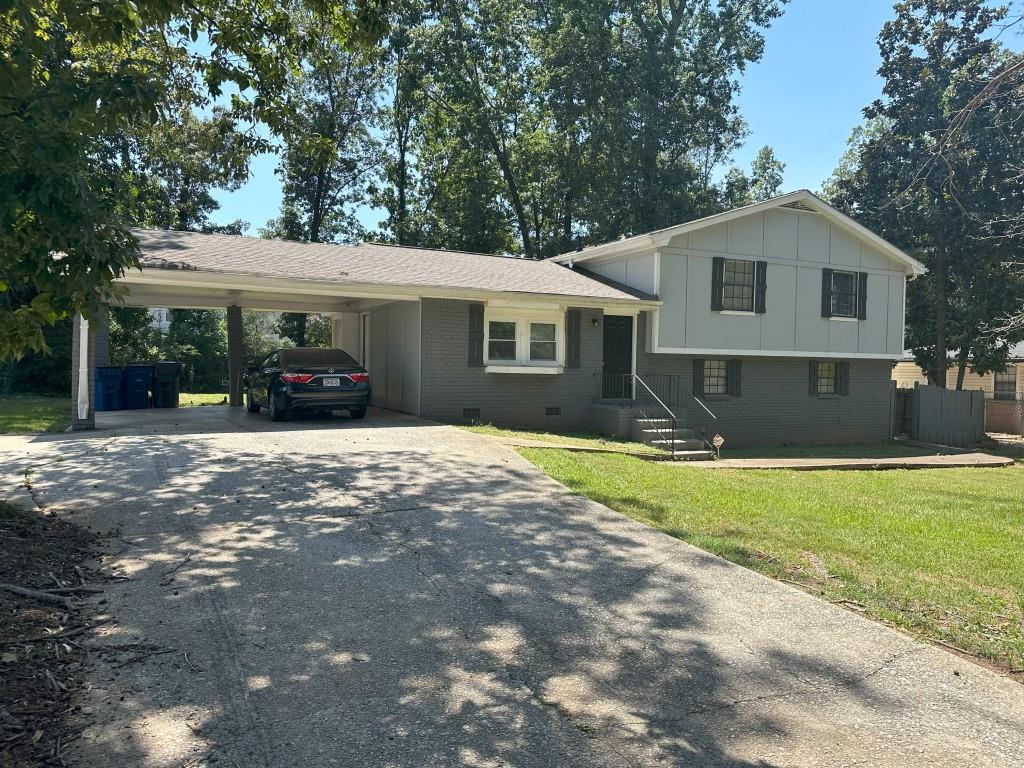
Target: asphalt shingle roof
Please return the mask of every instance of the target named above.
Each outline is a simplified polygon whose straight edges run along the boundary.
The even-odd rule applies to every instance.
[[[363,284],[414,287],[438,287],[484,291],[556,295],[595,299],[630,300],[653,298],[621,285],[600,281],[553,262],[452,251],[375,244],[343,245],[293,242],[240,236],[174,231],[133,229],[132,233],[140,240],[142,269],[181,269],[253,276],[300,279],[345,284]]]

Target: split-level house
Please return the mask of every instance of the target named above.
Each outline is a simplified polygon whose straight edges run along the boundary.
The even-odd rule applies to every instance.
[[[245,352],[241,342],[241,309],[330,313],[334,319],[334,344],[353,354],[371,373],[375,405],[447,423],[479,422],[553,430],[587,430],[627,436],[646,420],[675,416],[681,430],[724,437],[727,445],[788,442],[831,442],[885,440],[891,433],[891,370],[903,353],[905,282],[925,270],[921,264],[807,191],[800,191],[744,208],[539,261],[508,257],[373,244],[350,246],[295,243],[224,235],[138,230],[142,266],[122,278],[128,305],[227,309],[231,403],[241,404]],[[104,361],[103,319],[89,324],[76,322],[76,426],[93,426],[90,367]]]

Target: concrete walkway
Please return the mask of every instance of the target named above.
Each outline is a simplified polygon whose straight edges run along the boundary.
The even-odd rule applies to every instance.
[[[783,458],[763,459],[751,458],[733,459],[725,458],[712,462],[699,462],[692,465],[715,469],[770,469],[809,470],[934,469],[964,467],[987,467],[994,468],[1011,466],[1016,462],[1012,459],[977,452],[945,455],[893,457],[860,459],[856,458]]]
[[[94,665],[82,703],[88,728],[66,756],[69,765],[162,768],[188,766],[400,768],[578,766],[1019,766],[1024,763],[1024,686],[825,602],[716,558],[567,492],[508,449],[481,435],[378,412],[363,422],[339,420],[276,424],[223,406],[168,413],[135,413],[104,420],[116,430],[91,434],[0,439],[0,494],[105,529],[120,527],[111,567],[132,577],[108,588],[110,621],[90,642],[113,646],[139,642],[168,652],[122,667]]]
[[[713,461],[691,461],[671,462],[672,465],[710,469],[765,469],[816,470],[927,469],[966,467],[1003,467],[1015,465],[1014,459],[978,452],[877,458],[847,458],[843,457],[821,458],[724,458]],[[613,445],[605,447],[566,444],[550,441],[499,436],[491,438],[505,446],[567,450],[573,452],[622,454],[642,459],[668,462],[667,454],[635,451]]]

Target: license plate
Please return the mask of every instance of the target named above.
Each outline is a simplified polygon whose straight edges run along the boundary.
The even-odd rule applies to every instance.
[[[324,387],[339,387],[341,383],[340,377],[326,377],[322,379]]]

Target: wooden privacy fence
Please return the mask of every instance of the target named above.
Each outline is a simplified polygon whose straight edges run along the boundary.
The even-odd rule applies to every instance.
[[[918,440],[946,445],[963,447],[979,443],[985,435],[985,396],[982,390],[964,391],[949,390],[933,386],[917,386],[913,389],[896,389],[894,383],[893,392],[893,434],[898,435],[908,435]]]

